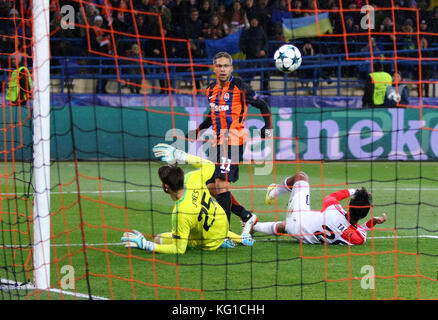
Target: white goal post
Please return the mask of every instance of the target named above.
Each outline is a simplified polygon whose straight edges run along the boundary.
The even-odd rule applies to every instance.
[[[33,225],[33,263],[35,288],[39,290],[45,290],[50,288],[50,49],[49,45],[50,31],[49,0],[33,0],[33,49],[33,158],[34,190]]]

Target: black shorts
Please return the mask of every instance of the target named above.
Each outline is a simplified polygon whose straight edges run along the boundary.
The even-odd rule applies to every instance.
[[[218,178],[232,182],[236,182],[239,178],[239,165],[243,160],[243,154],[245,149],[245,145],[241,145],[237,146],[220,146],[210,147],[208,151],[208,159],[216,164],[216,168],[214,173],[211,179],[206,182],[207,184],[214,183],[216,178]]]

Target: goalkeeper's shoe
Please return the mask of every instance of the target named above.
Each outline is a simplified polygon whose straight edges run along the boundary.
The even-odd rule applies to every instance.
[[[136,248],[149,251],[153,251],[155,246],[156,245],[152,242],[147,240],[146,239],[140,232],[136,230],[132,230],[132,232],[124,232],[123,236],[122,236],[121,240],[124,244],[126,248],[130,247],[132,248]]]
[[[257,215],[253,214],[252,215],[246,222],[242,222],[242,225],[243,227],[241,235],[242,237],[251,234],[253,230],[252,230],[254,226],[258,221]]]
[[[253,246],[253,245],[255,241],[251,235],[249,234],[247,235],[245,235],[241,236],[242,241],[242,245],[247,246]]]
[[[270,184],[267,189],[266,193],[265,202],[266,204],[270,205],[274,203],[275,197],[271,197],[270,193],[276,186],[276,184]]]
[[[236,246],[235,242],[228,238],[225,238],[223,242],[220,247],[221,248],[235,248]]]

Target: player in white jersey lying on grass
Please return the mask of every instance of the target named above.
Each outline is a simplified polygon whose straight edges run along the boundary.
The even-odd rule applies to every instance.
[[[284,180],[282,185],[271,184],[267,189],[266,200],[266,204],[272,204],[275,198],[282,194],[290,194],[286,220],[279,222],[257,222],[253,227],[253,231],[269,234],[276,235],[286,234],[290,235],[306,244],[317,244],[321,243],[351,245],[359,245],[365,243],[368,231],[377,224],[383,224],[386,220],[386,215],[384,212],[381,217],[375,217],[363,224],[359,225],[359,221],[367,216],[371,206],[372,195],[364,188],[358,189],[346,189],[331,194],[324,198],[321,211],[310,210],[310,188],[308,176],[303,172],[299,172],[293,176],[289,177]],[[349,197],[350,197],[349,207],[346,211],[338,202]]]

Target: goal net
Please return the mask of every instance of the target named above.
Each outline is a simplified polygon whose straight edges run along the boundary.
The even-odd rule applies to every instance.
[[[436,24],[438,12],[431,1],[249,1],[130,0],[20,1],[1,3],[1,72],[2,80],[0,192],[0,299],[246,300],[355,299],[436,299],[438,225],[436,220],[437,194],[438,121],[436,89],[437,69]],[[122,233],[136,229],[152,242],[158,234],[171,231],[174,201],[163,190],[157,173],[161,164],[151,150],[158,143],[169,143],[189,153],[207,157],[206,145],[213,133],[210,127],[197,142],[186,138],[186,134],[200,125],[210,108],[206,95],[207,84],[216,81],[211,59],[219,51],[228,51],[233,57],[234,76],[244,79],[271,107],[274,139],[261,139],[259,131],[265,125],[258,109],[249,106],[246,127],[249,136],[237,180],[229,189],[240,204],[258,216],[259,223],[286,220],[289,196],[278,197],[271,206],[265,203],[266,188],[300,171],[310,176],[310,208],[319,211],[326,196],[339,190],[365,187],[373,196],[373,205],[365,221],[386,213],[387,221],[368,231],[366,243],[357,246],[329,245],[323,240],[334,235],[325,229],[321,231],[322,244],[304,244],[288,234],[272,235],[255,232],[252,247],[221,248],[212,252],[190,248],[183,254],[159,254],[125,247],[121,241]],[[302,66],[291,74],[280,73],[271,60],[276,49],[287,42],[295,45],[303,54]],[[238,215],[231,214],[230,230],[240,235],[242,228]],[[391,79],[382,90],[382,78],[367,81],[381,68]],[[257,56],[260,31],[266,35],[265,57]],[[384,101],[386,87],[394,86],[390,101]],[[395,74],[401,75],[398,83],[391,80]],[[340,203],[347,210],[348,199]],[[181,165],[186,173],[191,166]],[[241,40],[251,34],[246,44]]]

